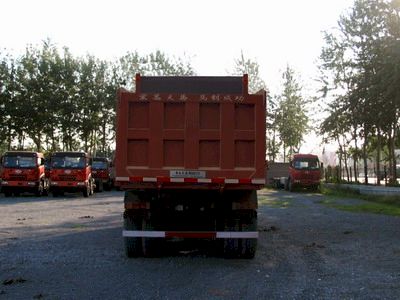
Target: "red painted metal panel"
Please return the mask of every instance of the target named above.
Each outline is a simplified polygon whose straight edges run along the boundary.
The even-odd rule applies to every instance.
[[[202,94],[197,86],[196,93],[182,93],[168,92],[168,86],[162,84],[162,93],[157,93],[157,87],[151,84],[163,82],[160,77],[150,83],[150,77],[136,77],[136,92],[120,90],[118,94],[116,160],[116,177],[125,178],[169,178],[172,170],[198,170],[203,172],[205,178],[213,178],[212,184],[217,184],[215,178],[241,179],[237,185],[249,186],[251,179],[265,179],[265,123],[266,95],[265,91],[250,96],[247,92],[247,75],[240,81],[224,77],[222,81],[217,77],[199,77],[202,85],[207,89],[220,91],[224,89],[212,87],[212,82],[230,82],[226,87],[232,91],[241,91],[240,94],[229,93],[211,94],[206,92]],[[176,85],[172,88],[179,91],[186,87],[178,81],[190,82],[190,86],[196,86],[196,77],[177,77],[172,79],[168,76],[168,81]],[[174,186],[187,184],[192,187],[199,183],[186,178],[182,183],[170,183]],[[158,180],[152,185],[171,184],[165,180]],[[233,85],[242,82],[243,86],[239,88]],[[143,89],[152,93],[142,93]],[[147,86],[142,89],[143,81]],[[136,184],[140,184],[140,180],[135,180]],[[141,183],[147,186],[152,183]]]

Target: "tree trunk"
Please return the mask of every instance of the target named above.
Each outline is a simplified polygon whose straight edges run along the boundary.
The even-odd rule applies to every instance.
[[[377,148],[376,165],[376,169],[377,185],[380,186],[380,176],[381,174],[380,169],[381,151],[381,133],[379,128],[378,127],[377,136]]]
[[[284,142],[283,144],[283,158],[284,162],[283,160],[284,164],[286,161],[286,146]]]
[[[23,132],[19,132],[18,137],[18,150],[25,150],[23,149],[24,147],[24,136]]]
[[[346,174],[347,178],[347,182],[350,182],[349,171],[348,164],[347,162],[348,158],[347,152],[345,149],[343,154],[344,158],[344,161]]]
[[[36,146],[37,152],[41,152],[42,148],[41,150],[41,134],[42,133],[38,132],[36,137],[34,138],[34,142]]]
[[[102,152],[105,153],[106,145],[106,123],[104,120],[102,128]]]
[[[84,148],[85,152],[88,152],[88,136],[85,132],[84,137]]]
[[[51,149],[52,147],[51,151],[56,151],[57,148],[56,143],[54,132],[54,127],[52,127],[51,134],[51,143],[52,141]]]
[[[390,148],[389,148],[391,152],[392,162],[391,168],[392,168],[390,173],[391,173],[392,176],[391,177],[390,183],[393,184],[397,183],[396,164],[395,146],[396,130],[396,125],[394,122],[393,127],[393,133],[389,141],[390,143]]]
[[[273,130],[272,147],[272,161],[274,162],[276,159],[276,155],[278,151],[277,152],[276,145],[276,125],[275,121],[277,116],[276,115],[276,111],[274,114],[274,121],[272,125],[273,126]]]
[[[8,122],[8,126],[7,139],[7,144],[8,142],[7,148],[9,152],[11,149],[12,138],[11,131],[11,126],[10,122]]]
[[[342,147],[339,143],[339,167],[338,178],[339,182],[342,181]]]
[[[364,133],[365,137],[364,135],[363,151],[363,155],[364,171],[364,175],[365,185],[368,185],[368,167],[367,150],[367,146],[368,140],[366,130]]]
[[[355,125],[354,131],[354,135],[355,153],[353,159],[354,175],[355,181],[357,184],[358,180],[358,172],[357,167],[358,157],[358,153],[357,136],[357,130]]]

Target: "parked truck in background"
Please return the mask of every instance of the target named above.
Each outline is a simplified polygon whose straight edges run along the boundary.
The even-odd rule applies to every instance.
[[[65,192],[82,192],[84,197],[87,197],[93,194],[95,186],[94,179],[92,176],[92,167],[91,169],[92,159],[86,152],[55,152],[51,155],[50,182],[51,191],[54,197],[61,195]]]
[[[34,193],[37,197],[48,193],[49,187],[48,179],[45,175],[44,160],[43,154],[38,152],[22,151],[8,151],[1,157],[1,189],[7,198],[13,194],[17,197],[20,193],[27,192]]]
[[[103,157],[95,157],[93,158],[92,169],[92,176],[94,177],[96,186],[96,191],[98,192],[102,192],[104,188],[104,190],[109,191],[114,185],[115,177],[115,173],[113,170],[113,165],[111,161],[107,158]]]
[[[127,257],[158,255],[168,240],[192,238],[212,240],[225,257],[242,257],[251,258],[255,255],[258,235],[257,226],[257,190],[265,186],[265,130],[266,94],[263,90],[255,94],[248,94],[248,76],[238,77],[144,77],[136,75],[136,92],[130,92],[121,89],[118,94],[116,145],[116,185],[125,190],[124,205],[124,224],[123,235]]]
[[[268,163],[268,183],[269,183],[278,188],[285,188],[290,191],[292,191],[297,188],[306,188],[314,190],[318,190],[320,186],[321,174],[321,169],[322,167],[317,156],[312,154],[295,154],[289,163]]]
[[[289,170],[289,175],[286,187],[289,191],[293,191],[296,187],[304,188],[308,188],[314,190],[318,190],[320,186],[321,174],[321,166],[319,161],[318,156],[311,154],[295,154],[292,159],[290,163]]]

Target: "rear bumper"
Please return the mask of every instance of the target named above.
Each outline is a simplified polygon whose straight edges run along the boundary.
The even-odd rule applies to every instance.
[[[133,189],[194,189],[192,190],[201,189],[216,189],[214,190],[229,189],[256,190],[265,187],[265,179],[238,179],[216,178],[181,178],[159,177],[117,177],[115,184],[121,188],[126,190]]]
[[[228,239],[232,238],[241,239],[250,239],[248,238],[257,239],[258,237],[258,232],[248,231],[237,232],[237,231],[228,232],[224,231],[220,232],[214,231],[143,231],[123,230],[122,235],[124,237],[139,237],[162,238],[185,238],[208,239]]]

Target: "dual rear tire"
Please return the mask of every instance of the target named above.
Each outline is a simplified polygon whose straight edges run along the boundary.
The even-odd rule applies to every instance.
[[[124,237],[124,243],[126,256],[131,258],[134,257],[144,256],[145,257],[155,257],[161,255],[162,244],[164,240],[162,238],[150,237]],[[131,231],[153,231],[154,228],[151,222],[150,216],[142,215],[131,215],[125,212],[124,217],[124,229]]]
[[[83,195],[85,198],[89,197],[89,196],[94,194],[94,183],[92,178],[90,178],[86,187],[83,191]]]
[[[227,258],[247,258],[249,259],[254,258],[256,252],[257,244],[257,238],[230,238],[226,239],[223,239],[222,243],[223,245],[223,256]],[[243,211],[233,212],[225,221],[224,227],[224,231],[237,232],[257,232],[257,212],[252,210],[249,211]]]

